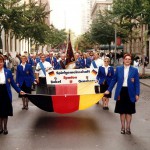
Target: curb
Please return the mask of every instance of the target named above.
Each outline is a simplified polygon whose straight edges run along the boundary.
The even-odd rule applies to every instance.
[[[139,82],[142,84],[148,87],[150,87],[150,85],[146,84],[147,83]]]

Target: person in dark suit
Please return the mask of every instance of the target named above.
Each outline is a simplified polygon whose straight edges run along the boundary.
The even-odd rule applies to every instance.
[[[109,66],[110,60],[110,58],[106,57],[104,59],[104,65],[99,67],[96,79],[97,79],[98,83],[100,86],[100,93],[104,93],[107,89],[110,84],[112,79],[114,75],[114,71],[113,67]],[[102,98],[103,105],[103,109],[105,110],[109,110],[108,104],[109,102],[109,98],[111,98],[111,93],[107,95],[103,95],[105,96]]]
[[[8,134],[7,125],[8,120],[8,116],[13,116],[12,98],[11,85],[16,91],[17,92],[21,94],[26,94],[18,87],[17,86],[14,81],[13,78],[11,71],[8,69],[4,68],[4,58],[1,54],[0,56],[0,134],[5,133],[3,134]]]
[[[131,129],[130,129],[132,118],[132,114],[136,113],[135,102],[137,102],[139,100],[140,88],[139,76],[137,68],[132,67],[131,64],[131,55],[129,54],[125,54],[123,59],[124,65],[117,67],[116,70],[115,74],[105,94],[109,94],[112,90],[115,84],[117,83],[116,92],[115,90],[115,95],[114,99],[116,100],[115,113],[119,113],[120,114],[121,128],[121,134],[131,134]]]
[[[21,65],[20,63],[17,67],[16,76],[16,82],[17,84],[21,89],[22,90],[26,93],[32,94],[31,93],[31,87],[34,81],[34,76],[32,68],[32,66],[25,61],[27,61],[27,57],[24,55],[22,55],[21,58]],[[28,110],[28,99],[25,95],[21,96],[23,95],[19,95],[19,97],[22,97],[23,105],[22,109],[24,109]]]
[[[63,52],[61,55],[61,59],[58,63],[58,67],[56,68],[61,69],[66,69],[66,64],[67,66],[66,60],[66,56]]]

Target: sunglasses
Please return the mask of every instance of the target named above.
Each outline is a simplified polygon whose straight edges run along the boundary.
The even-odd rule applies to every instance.
[[[110,62],[108,61],[103,61],[106,62]]]

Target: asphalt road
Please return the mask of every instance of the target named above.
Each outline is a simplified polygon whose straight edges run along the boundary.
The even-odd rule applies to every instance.
[[[119,115],[114,113],[115,102],[112,97],[110,101],[110,110],[106,111],[102,109],[101,104],[94,106],[86,110],[64,115],[53,113],[44,112],[32,104],[29,104],[29,110],[22,110],[22,103],[21,99],[18,99],[17,95],[13,90],[13,98],[14,116],[9,118],[8,127],[9,135],[0,134],[0,150],[150,150],[150,88],[143,85],[141,85],[141,97],[138,103],[136,104],[137,108],[137,114],[133,115],[132,130],[132,135],[120,135],[120,126]]]

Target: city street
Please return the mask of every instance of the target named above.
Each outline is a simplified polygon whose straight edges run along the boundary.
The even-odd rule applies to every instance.
[[[64,150],[112,150],[110,149],[119,150],[149,150],[150,148],[150,110],[150,88],[141,84],[141,96],[139,102],[136,104],[137,108],[137,114],[133,115],[132,130],[132,135],[120,135],[120,123],[118,114],[113,113],[115,104],[113,97],[110,101],[110,110],[106,111],[102,109],[101,104],[94,106],[86,110],[64,115],[53,113],[48,113],[41,110],[32,104],[30,102],[28,111],[22,109],[22,103],[21,99],[18,99],[17,94],[13,90],[13,98],[14,116],[9,118],[8,127],[9,135],[0,134],[0,150]]]

